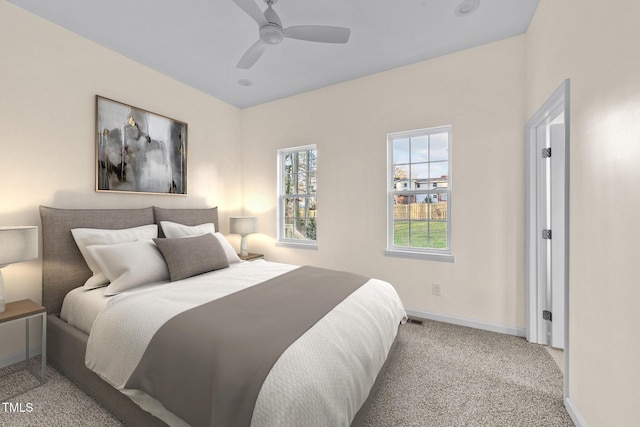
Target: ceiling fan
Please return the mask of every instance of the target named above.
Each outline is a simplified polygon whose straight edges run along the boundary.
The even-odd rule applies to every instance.
[[[269,5],[263,13],[254,0],[232,0],[236,4],[257,22],[259,26],[259,38],[257,42],[253,44],[241,58],[236,67],[243,69],[250,69],[260,57],[264,51],[267,45],[274,45],[279,43],[285,38],[289,38],[314,42],[333,43],[346,43],[350,35],[350,29],[342,27],[310,25],[294,26],[283,28],[282,23],[279,17],[272,7],[278,0],[263,0]]]

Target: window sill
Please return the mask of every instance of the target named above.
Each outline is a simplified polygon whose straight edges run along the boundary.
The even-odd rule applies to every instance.
[[[276,246],[287,247],[306,249],[317,250],[318,248],[317,243],[315,242],[307,242],[283,241],[279,241],[275,243]]]
[[[416,259],[420,259],[434,261],[454,263],[454,255],[450,254],[446,254],[430,253],[413,251],[405,250],[391,250],[387,249],[385,252],[385,256],[404,258]]]

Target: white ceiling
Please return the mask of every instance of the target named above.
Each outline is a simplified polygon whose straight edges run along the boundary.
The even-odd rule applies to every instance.
[[[462,0],[280,0],[273,6],[283,22],[284,27],[295,25],[324,25],[350,27],[352,36],[347,44],[328,44],[286,39],[278,45],[270,46],[250,70],[237,69],[236,64],[245,51],[258,39],[258,24],[230,0],[45,0],[8,0],[16,5],[164,74],[238,107],[243,108],[435,57],[525,33],[540,0],[481,0],[478,8],[471,16],[460,17],[453,13]],[[252,84],[248,86],[239,85],[238,80],[249,80]],[[267,8],[263,0],[256,0],[261,10]]]

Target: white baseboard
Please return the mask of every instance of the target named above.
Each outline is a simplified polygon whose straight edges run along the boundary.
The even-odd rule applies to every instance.
[[[574,423],[576,427],[587,427],[587,424],[581,416],[570,397],[565,397],[565,407],[569,415]]]
[[[25,361],[25,352],[20,352],[22,353],[17,353],[11,356],[5,357],[7,358],[0,359],[0,368],[2,368],[21,362]],[[30,348],[30,358],[41,354],[41,347],[39,346],[35,348]]]
[[[526,328],[518,328],[469,319],[446,315],[431,313],[419,310],[411,309],[405,309],[408,315],[431,320],[463,326],[484,330],[510,335],[521,337],[526,337]]]

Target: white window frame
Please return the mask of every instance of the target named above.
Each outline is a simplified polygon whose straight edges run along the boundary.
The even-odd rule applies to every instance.
[[[315,144],[300,146],[282,149],[277,150],[277,169],[278,173],[277,186],[277,237],[276,246],[287,246],[311,249],[317,249],[317,236],[318,230],[316,229],[316,240],[306,239],[294,239],[285,237],[285,223],[284,200],[288,197],[308,197],[308,194],[285,194],[284,166],[283,161],[285,155],[289,153],[314,150],[316,155],[316,173],[318,169],[318,151]],[[317,187],[315,195],[317,207]],[[316,186],[318,181],[316,174]],[[316,217],[316,226],[317,228],[317,214]]]
[[[387,248],[384,255],[397,257],[423,259],[448,262],[454,262],[454,256],[452,252],[451,229],[452,207],[452,125],[435,127],[387,134]],[[393,147],[394,140],[398,139],[415,137],[443,133],[448,133],[448,155],[447,159],[448,171],[448,184],[447,188],[425,190],[421,189],[394,190],[394,170]],[[408,246],[395,246],[394,241],[394,196],[398,194],[420,195],[442,193],[447,195],[447,216],[446,220],[447,230],[447,249],[424,248]]]

